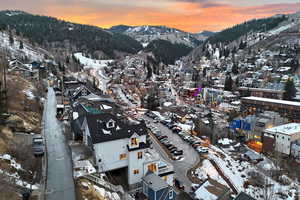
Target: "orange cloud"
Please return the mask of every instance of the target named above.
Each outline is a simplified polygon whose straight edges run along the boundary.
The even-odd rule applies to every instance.
[[[259,18],[271,16],[280,13],[291,13],[300,10],[300,3],[289,3],[273,4],[257,6],[237,6],[221,3],[216,3],[216,1],[208,0],[197,1],[193,0],[162,0],[160,7],[160,2],[155,2],[147,0],[135,0],[140,3],[123,4],[118,6],[115,0],[108,3],[104,1],[79,1],[69,0],[65,3],[56,1],[48,0],[39,1],[33,0],[27,0],[21,4],[16,0],[1,0],[0,8],[11,8],[7,7],[15,4],[11,2],[14,1],[17,9],[23,8],[27,11],[57,17],[69,21],[99,26],[106,28],[111,26],[120,24],[135,25],[164,25],[177,28],[191,32],[197,32],[204,30],[218,31],[253,18]]]

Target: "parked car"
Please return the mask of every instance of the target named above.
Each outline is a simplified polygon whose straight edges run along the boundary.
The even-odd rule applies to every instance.
[[[32,148],[34,156],[43,156],[45,151],[45,147],[43,137],[40,135],[35,135],[37,136],[33,136],[32,143]]]
[[[159,140],[161,140],[165,138],[168,138],[168,136],[164,135],[162,135],[156,138]]]
[[[174,152],[176,152],[178,150],[177,147],[173,147],[175,148],[170,149],[170,154],[171,152],[174,156]]]
[[[173,153],[174,156],[183,155],[183,150],[178,150],[174,152]]]
[[[173,145],[170,146],[166,148],[170,150],[177,148],[176,149],[178,148]]]
[[[154,123],[159,123],[159,121],[155,119],[153,122]]]
[[[179,160],[183,159],[183,156],[173,156],[173,160]]]
[[[173,146],[173,144],[169,143],[170,144],[166,144],[164,145],[168,148],[171,146]]]
[[[197,147],[197,149],[196,149],[198,153],[202,153],[200,154],[204,153],[208,153],[208,148],[204,147]]]

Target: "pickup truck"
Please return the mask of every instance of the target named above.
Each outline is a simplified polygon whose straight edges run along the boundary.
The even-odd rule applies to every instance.
[[[32,142],[32,148],[34,156],[38,157],[39,156],[43,156],[45,151],[45,149],[44,140],[42,136],[38,135],[37,135],[33,137]]]

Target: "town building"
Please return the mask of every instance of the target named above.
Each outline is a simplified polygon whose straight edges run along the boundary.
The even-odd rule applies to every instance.
[[[282,99],[284,91],[282,90],[278,90],[263,88],[255,88],[243,87],[239,87],[238,90],[241,96],[251,96],[267,98],[276,99]]]
[[[83,143],[93,151],[95,160],[95,164],[98,168],[98,172],[106,172],[114,170],[123,169],[127,172],[128,184],[130,188],[136,188],[141,186],[142,177],[144,177],[148,172],[152,172],[161,177],[170,185],[173,185],[173,173],[174,175],[173,167],[160,159],[158,155],[150,149],[150,145],[147,141],[148,131],[143,123],[135,124],[131,124],[122,120],[111,114],[107,113],[102,113],[100,114],[86,115],[82,125],[83,135]]]
[[[271,128],[266,129],[263,133],[263,151],[266,152],[275,152],[273,151],[279,152],[283,154],[290,155],[291,153],[292,145],[297,142],[300,138],[300,123],[290,123],[284,125],[278,126]]]
[[[255,113],[257,113],[269,110],[270,111],[274,111],[280,113],[281,116],[288,118],[291,120],[299,121],[300,117],[300,103],[298,102],[289,101],[273,99],[259,97],[255,97],[251,96],[252,97],[245,97],[241,98],[241,111],[244,113],[250,112]]]
[[[149,173],[144,177],[142,179],[142,191],[148,200],[172,200],[176,198],[176,193],[173,188],[172,186],[171,186],[159,176],[153,173]]]

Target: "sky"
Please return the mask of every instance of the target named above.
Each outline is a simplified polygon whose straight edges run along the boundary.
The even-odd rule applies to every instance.
[[[195,33],[204,30],[215,31],[219,31],[250,19],[266,17],[278,14],[286,14],[300,11],[300,0],[1,0],[0,7],[1,10],[11,9],[16,10],[22,10],[30,13],[51,16],[69,21],[86,24],[99,26],[104,28],[108,28],[112,26],[121,24],[130,25],[163,25],[180,29],[186,31]]]

